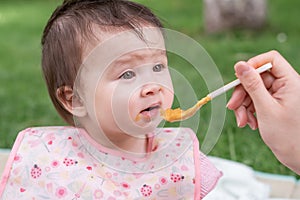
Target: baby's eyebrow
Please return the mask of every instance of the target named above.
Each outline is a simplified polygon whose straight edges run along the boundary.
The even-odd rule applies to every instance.
[[[116,63],[124,63],[132,61],[132,59],[143,60],[149,58],[149,57],[152,58],[156,56],[159,56],[166,55],[166,51],[164,50],[160,50],[160,49],[158,50],[151,50],[150,53],[144,52],[133,52],[122,56],[116,60]]]
[[[147,60],[149,58],[164,56],[166,55],[166,51],[164,50],[162,50],[158,49],[160,50],[151,51],[151,53],[141,52],[143,53],[137,52],[133,52],[122,56],[114,60],[111,65],[114,66],[119,66],[117,67],[111,67],[109,71],[112,73],[113,73],[116,71],[120,71],[124,70],[129,67],[134,67],[140,65],[139,61],[143,60]],[[130,66],[127,65],[130,64]],[[113,71],[110,71],[111,70]]]

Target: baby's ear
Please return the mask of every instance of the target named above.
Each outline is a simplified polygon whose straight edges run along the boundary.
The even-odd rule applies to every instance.
[[[73,116],[80,117],[84,117],[87,113],[84,105],[82,101],[78,95],[76,95],[71,86],[63,86],[59,88],[58,88],[56,92],[56,94],[57,98],[67,111],[68,110]]]

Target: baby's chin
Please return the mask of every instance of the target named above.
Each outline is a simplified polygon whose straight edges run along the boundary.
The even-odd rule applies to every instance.
[[[134,120],[133,123],[142,128],[148,128],[152,127],[154,129],[160,124],[163,119],[161,116],[157,116],[153,117],[145,115],[137,115]]]
[[[142,119],[138,121],[139,122],[133,121],[130,125],[128,124],[122,127],[118,127],[122,130],[127,134],[131,135],[135,137],[144,137],[150,134],[153,134],[155,130],[158,126],[162,120],[161,118],[160,118],[153,119]]]

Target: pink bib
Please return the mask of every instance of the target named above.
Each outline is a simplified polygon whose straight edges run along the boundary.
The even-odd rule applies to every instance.
[[[137,159],[124,157],[121,152],[105,148],[97,143],[82,129],[71,127],[40,127],[38,128],[29,128],[19,133],[4,171],[0,186],[0,197],[5,200],[22,199],[119,199],[201,199],[214,187],[221,174],[199,150],[198,140],[195,135],[190,129],[182,128],[171,128],[157,129],[149,140],[150,150],[145,157]]]

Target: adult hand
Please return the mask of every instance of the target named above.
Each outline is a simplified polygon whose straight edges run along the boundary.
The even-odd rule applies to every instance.
[[[234,110],[238,126],[243,127],[248,124],[253,129],[259,128],[260,135],[264,141],[274,153],[278,160],[300,175],[300,76],[284,58],[276,51],[271,51],[252,58],[246,62],[238,62],[235,66],[236,75],[241,80],[242,85],[237,86],[230,99],[227,105],[229,109]],[[269,72],[264,73],[260,76],[254,69],[270,62],[273,66]]]

